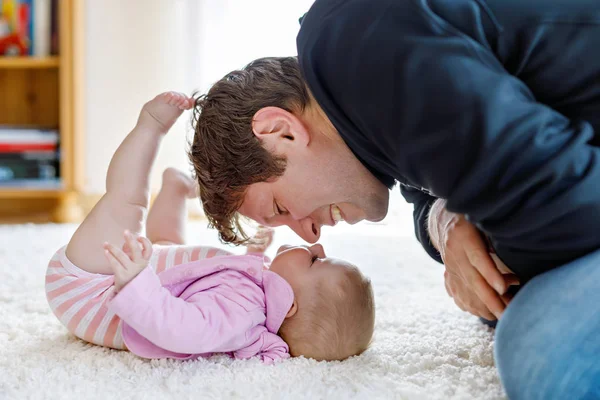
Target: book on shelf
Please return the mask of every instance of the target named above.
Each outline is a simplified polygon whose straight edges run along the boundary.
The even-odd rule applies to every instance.
[[[49,179],[15,179],[10,181],[0,181],[0,189],[10,189],[29,190],[33,189],[38,190],[56,190],[61,188],[63,183],[58,179],[51,180]]]
[[[55,187],[60,184],[60,165],[59,136],[57,130],[45,129],[8,127],[0,127],[0,187],[22,187],[29,186],[37,188],[44,187]]]
[[[31,56],[42,57],[58,54],[58,0],[0,0],[0,56]]]

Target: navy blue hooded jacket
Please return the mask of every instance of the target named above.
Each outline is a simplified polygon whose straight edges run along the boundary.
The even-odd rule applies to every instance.
[[[431,246],[426,229],[426,216],[435,198],[447,199],[447,210],[463,214],[489,237],[499,257],[524,280],[600,248],[600,86],[600,1],[590,0],[317,0],[303,19],[297,41],[299,64],[312,94],[358,159],[379,179],[390,188],[398,181],[405,199],[414,204],[415,231],[421,243],[430,255],[440,261],[439,253]]]

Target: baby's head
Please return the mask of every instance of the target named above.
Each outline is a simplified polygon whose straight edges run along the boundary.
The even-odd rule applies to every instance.
[[[319,360],[342,360],[354,355],[361,354],[369,345],[373,335],[374,328],[375,308],[371,283],[359,270],[356,266],[342,260],[325,257],[322,245],[308,246],[281,246],[269,269],[285,279],[294,290],[294,302],[278,333],[289,344],[291,356],[303,356]]]

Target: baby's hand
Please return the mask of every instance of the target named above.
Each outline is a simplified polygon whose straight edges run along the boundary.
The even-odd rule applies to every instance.
[[[263,254],[273,242],[274,234],[274,229],[260,225],[259,226],[255,235],[252,239],[250,244],[247,247],[247,253],[256,253]]]
[[[115,292],[119,291],[142,271],[148,264],[152,251],[152,245],[149,239],[141,236],[136,238],[127,230],[124,233],[125,240],[124,249],[128,250],[126,252],[108,243],[104,243],[105,254],[114,272],[115,286]]]

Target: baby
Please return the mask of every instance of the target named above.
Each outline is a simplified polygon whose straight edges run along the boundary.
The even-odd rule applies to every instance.
[[[262,256],[272,239],[272,232],[259,229],[256,240],[249,245],[246,255],[234,255],[216,248],[184,245],[186,199],[196,196],[195,182],[177,170],[167,169],[163,174],[162,187],[149,211],[149,176],[161,140],[183,111],[194,107],[194,100],[182,94],[168,92],[158,96],[144,105],[135,127],[113,155],[107,174],[107,191],[76,231],[67,246],[60,249],[50,261],[46,277],[46,294],[52,311],[71,333],[88,342],[117,349],[126,349],[142,357],[188,359],[222,352],[240,358],[259,356],[268,363],[291,356],[303,356],[320,360],[341,360],[361,353],[367,348],[373,335],[375,311],[371,284],[355,266],[343,261],[326,257],[322,246],[282,246],[271,263]],[[147,238],[140,236],[144,223]]]

